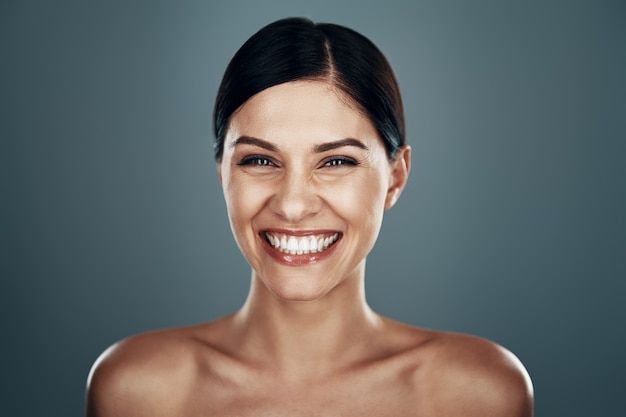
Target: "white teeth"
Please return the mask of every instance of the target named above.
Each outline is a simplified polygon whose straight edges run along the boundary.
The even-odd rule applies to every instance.
[[[288,245],[287,249],[288,249],[290,253],[295,254],[298,249],[298,243],[295,237],[290,237],[288,241]]]
[[[309,251],[309,240],[306,238],[302,239],[301,239],[298,244],[298,254],[301,254]]]
[[[269,233],[264,233],[269,244],[281,252],[297,255],[322,252],[332,245],[339,238],[339,233],[335,233],[334,235],[325,237],[323,236],[313,236],[298,238],[294,236],[281,235],[280,237],[277,235],[272,235]]]

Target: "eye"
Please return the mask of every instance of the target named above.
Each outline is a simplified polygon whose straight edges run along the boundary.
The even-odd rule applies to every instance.
[[[249,156],[242,159],[238,164],[238,165],[243,166],[275,166],[275,164],[268,158],[263,156],[253,155],[254,156]]]
[[[323,167],[329,167],[350,166],[355,166],[359,164],[353,159],[345,157],[333,157],[328,159],[323,162]]]

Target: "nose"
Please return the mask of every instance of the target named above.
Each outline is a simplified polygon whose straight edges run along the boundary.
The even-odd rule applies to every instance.
[[[303,170],[292,170],[283,175],[277,187],[276,192],[270,202],[270,206],[274,213],[285,221],[294,224],[316,215],[321,209],[322,205],[322,201],[317,193],[315,185]]]

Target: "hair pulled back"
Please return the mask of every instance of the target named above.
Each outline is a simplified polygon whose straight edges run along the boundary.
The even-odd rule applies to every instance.
[[[290,81],[303,80],[326,80],[347,95],[373,123],[384,144],[389,159],[393,160],[399,148],[405,144],[405,129],[402,102],[396,79],[389,63],[379,49],[366,37],[351,29],[336,24],[322,23],[316,24],[306,18],[286,18],[265,26],[248,39],[236,53],[228,65],[218,91],[213,114],[213,124],[216,141],[214,146],[215,158],[220,163],[223,153],[224,142],[230,118],[235,111],[254,95],[270,87]]]

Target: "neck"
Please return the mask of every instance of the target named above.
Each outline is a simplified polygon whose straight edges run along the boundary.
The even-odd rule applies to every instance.
[[[363,341],[372,336],[374,332],[380,325],[380,318],[368,306],[365,298],[363,274],[345,281],[318,300],[302,302],[282,300],[270,293],[253,271],[251,289],[245,304],[234,316],[238,335],[238,345],[247,358],[257,363],[269,364],[280,373],[292,378],[300,378],[304,375],[323,374],[357,361],[364,345]]]

